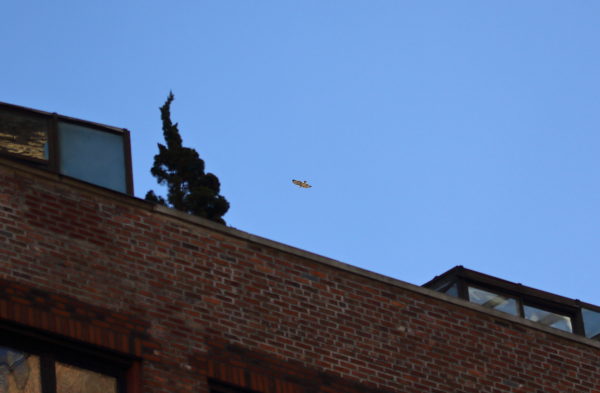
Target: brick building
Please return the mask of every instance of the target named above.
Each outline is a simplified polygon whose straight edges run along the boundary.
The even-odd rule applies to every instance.
[[[600,341],[600,311],[597,307],[457,268],[420,287],[159,206],[133,197],[127,131],[4,104],[0,110],[0,392],[239,393],[329,393],[346,392],[467,393],[471,392],[600,393]],[[65,154],[78,154],[85,163],[85,138],[77,145],[78,132],[89,132],[93,146],[124,153],[112,170],[110,185],[97,172],[71,173]]]

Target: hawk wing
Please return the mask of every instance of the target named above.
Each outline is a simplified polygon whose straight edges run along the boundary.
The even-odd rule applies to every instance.
[[[305,188],[310,188],[313,186],[309,185],[306,181],[301,181],[293,179],[292,182],[300,187]]]

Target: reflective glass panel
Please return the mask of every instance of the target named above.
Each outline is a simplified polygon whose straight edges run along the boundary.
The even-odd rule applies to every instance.
[[[126,182],[125,161],[123,141],[123,136],[75,124],[60,122],[58,128],[60,148],[60,172],[66,175],[121,192],[126,192]]]
[[[515,299],[473,287],[468,287],[468,292],[469,300],[474,303],[479,304],[483,306],[514,315],[518,315],[517,304]]]
[[[598,340],[600,340],[600,312],[598,312],[583,308],[582,313],[585,332],[586,337]]]
[[[33,355],[5,347],[0,347],[0,393],[41,393],[40,364],[38,356]]]
[[[456,283],[454,283],[443,292],[451,296],[458,297],[458,288]]]
[[[20,112],[7,110],[0,108],[0,151],[7,153],[43,160],[48,160],[48,129],[47,120],[42,117],[33,115],[27,115]]]
[[[116,378],[62,363],[56,361],[56,381],[57,393],[116,393],[117,389],[117,383]]]
[[[524,305],[524,315],[527,319],[555,328],[568,332],[572,332],[572,325],[571,318],[567,316],[544,310],[537,308],[532,306]]]

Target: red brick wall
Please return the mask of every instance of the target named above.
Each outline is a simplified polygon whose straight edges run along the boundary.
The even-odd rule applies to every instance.
[[[236,231],[222,232],[154,210],[146,202],[47,175],[42,175],[0,162],[0,279],[4,280],[0,294],[0,317],[141,357],[142,392],[206,392],[209,378],[267,393],[354,392],[466,393],[471,392],[600,393],[600,349],[414,291],[337,268],[257,242],[234,236]]]

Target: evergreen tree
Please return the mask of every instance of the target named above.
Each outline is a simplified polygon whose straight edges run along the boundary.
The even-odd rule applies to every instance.
[[[167,206],[223,224],[226,222],[221,218],[229,210],[229,204],[223,196],[219,195],[220,189],[220,182],[214,174],[204,172],[204,162],[195,149],[182,147],[182,140],[178,128],[178,123],[173,124],[170,117],[170,106],[175,97],[171,91],[165,103],[160,109],[164,136],[166,145],[158,144],[159,153],[154,158],[154,164],[151,170],[152,175],[157,178],[158,184],[166,184],[168,188],[167,200],[155,194],[152,190],[147,193],[144,199]]]

